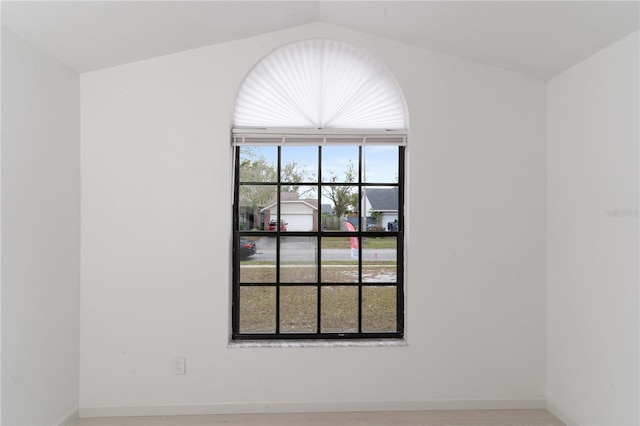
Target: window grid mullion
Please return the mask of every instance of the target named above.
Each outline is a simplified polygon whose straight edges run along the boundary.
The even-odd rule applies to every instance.
[[[405,147],[399,147],[398,153],[398,229],[396,247],[396,312],[397,332],[404,332],[404,234],[405,230],[404,217],[404,206],[405,160]]]
[[[358,146],[358,188],[357,186],[358,193],[358,206],[356,207],[358,212],[358,258],[358,333],[362,333],[362,284],[363,280],[362,271],[362,259],[364,238],[362,238],[363,225],[363,221],[366,217],[366,212],[363,212],[366,206],[363,206],[364,199],[363,198],[362,184],[363,180],[363,146]]]
[[[234,200],[232,208],[233,212],[233,234],[232,239],[234,258],[232,277],[232,330],[234,333],[240,330],[240,268],[239,256],[238,252],[239,248],[240,239],[238,231],[239,229],[239,191],[240,187],[239,183],[240,179],[240,150],[237,146],[234,151],[234,161],[235,165],[234,182]]]
[[[318,233],[318,240],[319,242],[318,247],[319,253],[318,272],[317,295],[316,318],[317,322],[316,327],[316,332],[319,336],[322,331],[322,275],[322,258],[321,254],[322,248],[321,241],[322,243],[321,233]],[[318,183],[317,181],[318,189],[318,207],[321,212],[322,206],[322,188],[323,190],[322,181],[322,146],[318,146]],[[320,212],[319,216],[321,216]]]
[[[280,293],[281,271],[281,194],[281,147],[277,146],[277,166],[276,168],[277,172],[276,181],[277,185],[276,198],[277,213],[276,218],[276,285],[275,287],[276,291],[276,298],[275,302],[276,306],[275,319],[275,334],[280,335]]]

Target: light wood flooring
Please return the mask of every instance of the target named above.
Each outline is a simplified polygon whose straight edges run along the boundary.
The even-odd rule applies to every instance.
[[[210,426],[220,425],[243,426],[405,426],[550,426],[565,425],[546,410],[458,410],[456,411],[398,411],[376,412],[318,413],[260,414],[206,415],[180,416],[126,417],[92,418],[81,418],[75,421],[74,426]]]

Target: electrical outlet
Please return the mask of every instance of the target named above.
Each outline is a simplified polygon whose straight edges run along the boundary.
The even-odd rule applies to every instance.
[[[178,356],[174,358],[174,373],[177,375],[185,375],[186,373],[186,364],[185,357]]]

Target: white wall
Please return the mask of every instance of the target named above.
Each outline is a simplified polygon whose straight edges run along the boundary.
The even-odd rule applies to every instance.
[[[637,32],[552,79],[548,88],[548,245],[547,394],[551,409],[560,414],[568,421],[583,424],[639,424],[638,353],[638,259],[639,132],[638,37]]]
[[[74,416],[78,409],[79,383],[80,202],[80,110],[79,75],[32,47],[9,32],[2,30],[2,424],[52,424]]]
[[[80,407],[82,415],[281,410],[543,406],[545,387],[545,82],[321,23],[82,74],[82,281]],[[231,169],[230,124],[236,93],[250,68],[273,49],[286,43],[309,38],[333,38],[355,45],[385,62],[404,92],[410,114],[410,146],[408,152],[407,347],[228,348],[230,325]],[[187,375],[174,376],[171,363],[177,354],[187,357]]]

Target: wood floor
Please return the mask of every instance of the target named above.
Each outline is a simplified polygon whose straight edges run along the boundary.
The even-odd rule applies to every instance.
[[[212,426],[219,425],[242,426],[407,426],[525,426],[559,426],[565,424],[545,410],[459,410],[457,411],[405,411],[383,412],[267,414],[207,415],[185,416],[123,417],[97,418],[79,418],[73,426]]]

